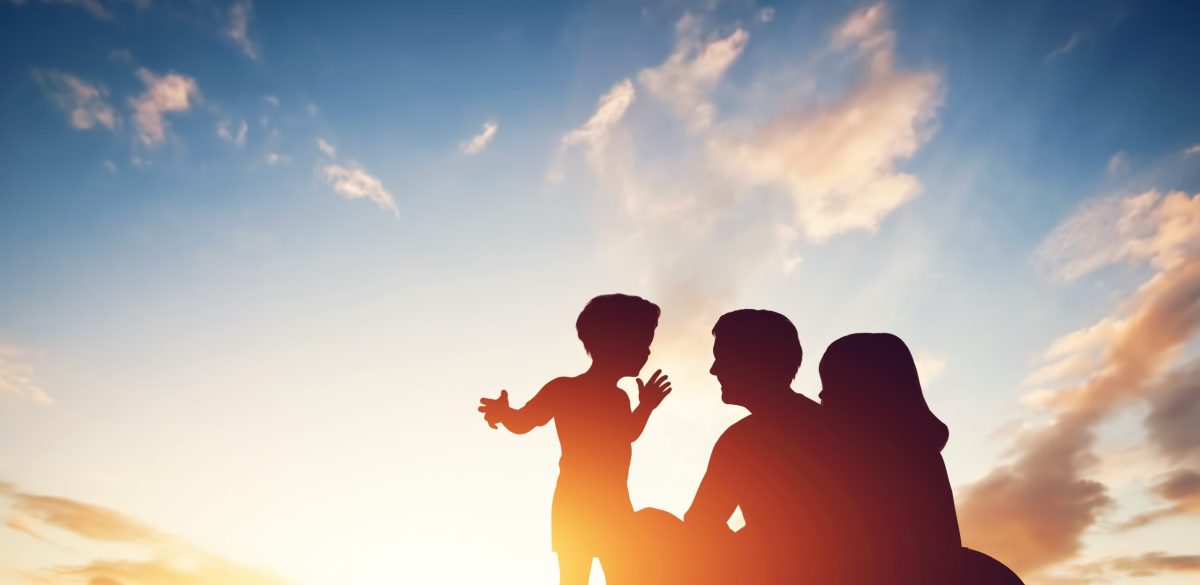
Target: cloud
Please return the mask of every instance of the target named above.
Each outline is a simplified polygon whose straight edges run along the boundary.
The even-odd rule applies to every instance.
[[[379,179],[371,175],[363,169],[351,163],[349,167],[338,164],[325,165],[321,171],[322,178],[333,187],[336,192],[347,199],[367,199],[376,203],[379,207],[389,210],[398,216],[398,210],[391,195],[383,186]]]
[[[107,99],[107,91],[102,87],[90,84],[73,75],[55,70],[40,70],[34,69],[33,74],[35,79],[55,105],[68,113],[68,120],[72,127],[81,130],[90,129],[97,126],[102,126],[111,130],[116,127],[118,120],[115,111]]]
[[[688,13],[677,22],[675,48],[665,63],[655,68],[645,69],[639,73],[638,80],[649,94],[668,104],[694,128],[703,129],[711,125],[716,114],[714,105],[708,101],[708,96],[722,79],[729,68],[739,57],[750,36],[745,30],[738,28],[727,36],[707,43],[701,43],[701,24],[698,18]]]
[[[193,103],[200,100],[199,87],[193,78],[173,73],[169,73],[160,77],[144,68],[139,68],[136,74],[146,87],[146,91],[136,98],[130,98],[130,104],[134,111],[133,120],[137,137],[140,143],[149,148],[158,147],[164,140],[167,133],[163,114],[184,112],[188,111]]]
[[[279,107],[281,103],[280,99],[276,96],[272,95],[266,95],[262,97],[264,101],[273,107]]]
[[[289,157],[273,152],[269,152],[266,157],[266,161],[268,165],[275,165],[283,163],[289,162]]]
[[[109,508],[88,504],[65,498],[27,493],[16,490],[10,484],[0,489],[0,494],[9,498],[16,513],[13,517],[24,533],[38,536],[42,532],[35,527],[35,523],[65,531],[77,536],[97,541],[147,544],[152,543],[166,543],[170,540],[158,531]]]
[[[772,7],[764,7],[758,11],[756,16],[758,21],[765,24],[770,22],[775,19],[776,10]]]
[[[18,347],[0,341],[0,399],[11,397],[28,400],[48,405],[54,404],[54,400],[36,381],[33,366],[27,362],[29,356],[28,352]]]
[[[330,158],[336,159],[336,149],[331,145],[323,139],[318,137],[316,143],[318,148],[322,153]]]
[[[240,121],[235,131],[231,127],[231,120],[221,120],[217,126],[217,135],[223,140],[240,146],[244,144],[248,131],[248,123],[244,120]]]
[[[1184,150],[1184,154],[1188,156],[1200,154],[1200,144],[1196,144]]]
[[[254,7],[251,0],[240,0],[229,7],[228,24],[224,31],[225,36],[244,54],[252,60],[259,60],[259,55],[255,45],[249,37],[249,29],[250,23],[253,18]]]
[[[1104,485],[1090,477],[1096,462],[1094,447],[1096,427],[1131,403],[1144,402],[1156,392],[1154,382],[1178,349],[1191,340],[1200,327],[1200,259],[1193,233],[1199,228],[1200,197],[1177,192],[1163,195],[1153,191],[1129,197],[1086,207],[1055,229],[1043,244],[1039,259],[1058,264],[1058,271],[1076,279],[1117,261],[1153,267],[1152,275],[1110,315],[1096,325],[1059,338],[1050,354],[1070,360],[1071,351],[1098,351],[1100,356],[1093,370],[1079,382],[1064,385],[1048,399],[1054,417],[1051,422],[1019,437],[1011,459],[965,490],[958,510],[966,544],[986,551],[1021,571],[1037,571],[1070,559],[1079,551],[1081,537],[1113,503]],[[1098,254],[1084,243],[1097,241],[1101,232],[1114,241]]]
[[[1172,572],[1200,572],[1200,555],[1173,555],[1160,552],[1153,552],[1136,556],[1116,558],[1106,563],[1110,570],[1122,573],[1131,577],[1143,577]]]
[[[1085,38],[1080,32],[1073,32],[1068,39],[1068,40],[1048,53],[1045,58],[1048,61],[1056,59],[1072,51],[1079,46],[1080,42]]]
[[[1121,525],[1121,529],[1129,529],[1138,528],[1168,518],[1180,516],[1200,514],[1200,472],[1190,469],[1179,469],[1168,474],[1152,487],[1152,491],[1156,496],[1170,503],[1166,506],[1139,514]]]
[[[470,139],[459,144],[459,150],[468,156],[477,154],[483,151],[488,145],[495,135],[498,129],[498,124],[490,120],[485,122],[480,133],[474,136]]]
[[[112,173],[117,173],[117,168],[115,164],[112,160],[104,160],[103,165],[105,169]]]
[[[897,164],[912,157],[928,137],[928,126],[941,102],[941,84],[938,75],[928,72],[900,72],[893,69],[894,33],[886,27],[886,11],[880,4],[852,15],[835,33],[833,46],[853,49],[867,62],[863,74],[840,99],[804,110],[790,111],[774,116],[748,140],[718,136],[711,142],[715,162],[745,188],[780,187],[790,194],[796,223],[811,242],[822,242],[835,235],[855,230],[875,231],[883,219],[919,193],[920,181],[914,176],[895,169]]]
[[[1151,442],[1170,461],[1200,464],[1200,415],[1200,361],[1194,361],[1175,370],[1160,383],[1150,404],[1150,410],[1144,420]]]
[[[1106,165],[1106,172],[1108,176],[1112,177],[1123,173],[1128,170],[1130,164],[1128,159],[1128,155],[1123,151],[1118,151],[1110,157]]]
[[[73,565],[49,566],[35,572],[38,582],[50,585],[75,585],[81,583],[92,585],[291,585],[288,581],[265,572],[242,565],[205,551],[112,509],[66,498],[28,493],[16,489],[12,484],[0,483],[0,499],[10,500],[15,513],[4,523],[7,527],[52,545],[58,546],[44,537],[46,529],[61,530],[88,541],[131,545],[138,548],[132,559],[113,559],[109,548],[104,558]]]
[[[673,48],[662,63],[639,71],[637,83],[623,78],[599,99],[596,110],[583,125],[566,133],[549,174],[553,182],[577,181],[571,191],[592,191],[601,206],[595,216],[601,227],[605,257],[622,259],[620,268],[648,288],[658,301],[676,307],[679,322],[663,321],[663,336],[686,345],[688,339],[704,339],[715,315],[736,302],[739,292],[763,276],[789,274],[799,265],[801,242],[820,243],[836,235],[855,230],[874,231],[888,214],[919,193],[919,179],[897,169],[925,143],[942,94],[940,77],[932,72],[903,70],[894,65],[895,38],[883,6],[875,6],[848,15],[807,62],[815,77],[799,86],[776,70],[746,70],[747,85],[780,96],[802,95],[809,82],[847,88],[815,103],[789,98],[767,110],[727,77],[750,42],[750,35],[738,27],[717,36],[703,31],[703,19],[686,13],[676,24]],[[575,152],[581,153],[587,174],[568,172]],[[711,98],[720,91],[728,95],[718,110]],[[824,79],[825,64],[837,69],[836,79]],[[680,354],[703,349],[680,347]],[[650,99],[636,100],[640,91]]]
[[[631,80],[625,79],[616,84],[606,93],[598,99],[596,112],[580,127],[572,130],[563,136],[561,143],[563,147],[584,147],[592,153],[596,153],[607,145],[610,134],[623,117],[637,95]]]

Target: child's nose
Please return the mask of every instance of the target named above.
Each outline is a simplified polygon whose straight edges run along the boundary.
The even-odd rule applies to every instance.
[[[709,374],[714,375],[714,376],[717,375],[717,365],[715,360],[710,368]]]

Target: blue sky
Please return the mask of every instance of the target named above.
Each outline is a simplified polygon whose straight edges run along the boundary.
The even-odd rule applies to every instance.
[[[1200,11],[1182,2],[596,3],[440,4],[136,0],[0,1],[0,6],[0,436],[0,476],[11,530],[1,530],[0,576],[24,580],[74,566],[80,578],[110,576],[96,559],[113,556],[77,525],[43,525],[30,493],[113,509],[169,533],[245,583],[369,583],[388,573],[398,549],[416,576],[446,566],[455,550],[474,550],[481,563],[449,570],[460,581],[530,582],[554,577],[546,532],[555,447],[548,430],[517,439],[492,433],[477,418],[473,401],[505,386],[519,403],[545,381],[585,365],[570,326],[588,297],[618,289],[662,303],[665,315],[650,365],[670,371],[678,387],[636,446],[631,488],[635,503],[683,511],[715,437],[742,412],[720,404],[708,369],[708,327],[722,311],[745,306],[777,309],[796,321],[807,353],[796,390],[816,396],[815,365],[826,344],[854,330],[900,333],[918,355],[930,402],[953,431],[946,455],[968,541],[1023,569],[1033,583],[1122,582],[1139,569],[1153,585],[1184,583],[1200,561],[1184,544],[1197,531],[1198,496],[1163,490],[1200,464],[1195,437],[1145,413],[1197,404],[1178,383],[1200,344],[1186,304],[1178,312],[1182,330],[1157,336],[1154,308],[1189,291],[1200,178],[1200,37]],[[1063,493],[1062,515],[1031,512],[989,532],[996,511]],[[145,539],[127,544],[178,569],[177,551]],[[1091,435],[1048,476],[1041,454]],[[1094,480],[1113,504],[1072,497]],[[1114,370],[1128,398],[1109,400]],[[158,565],[123,585],[152,584]],[[1156,510],[1169,510],[1134,528],[1119,527]],[[1011,535],[1036,533],[1034,553]],[[1131,362],[1120,349],[1130,345],[1149,348]]]

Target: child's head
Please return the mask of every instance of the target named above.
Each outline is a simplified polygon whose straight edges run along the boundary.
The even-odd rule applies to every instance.
[[[626,376],[636,376],[645,364],[650,354],[650,347],[660,314],[659,306],[639,297],[621,294],[610,294],[596,297],[589,301],[577,319],[576,326],[578,336],[594,363],[614,370]]]

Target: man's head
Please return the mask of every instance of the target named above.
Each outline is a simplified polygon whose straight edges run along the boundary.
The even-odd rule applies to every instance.
[[[750,309],[743,309],[724,314],[714,326],[714,362],[709,372],[718,378],[722,390],[722,399],[725,403],[746,406],[759,402],[759,398],[766,393],[786,391],[801,365],[803,354],[796,328],[786,317],[773,311]]]
[[[592,298],[577,318],[576,331],[586,350],[596,364],[626,376],[636,376],[645,364],[650,354],[650,347],[660,314],[659,306],[639,297],[621,294],[609,294]]]

